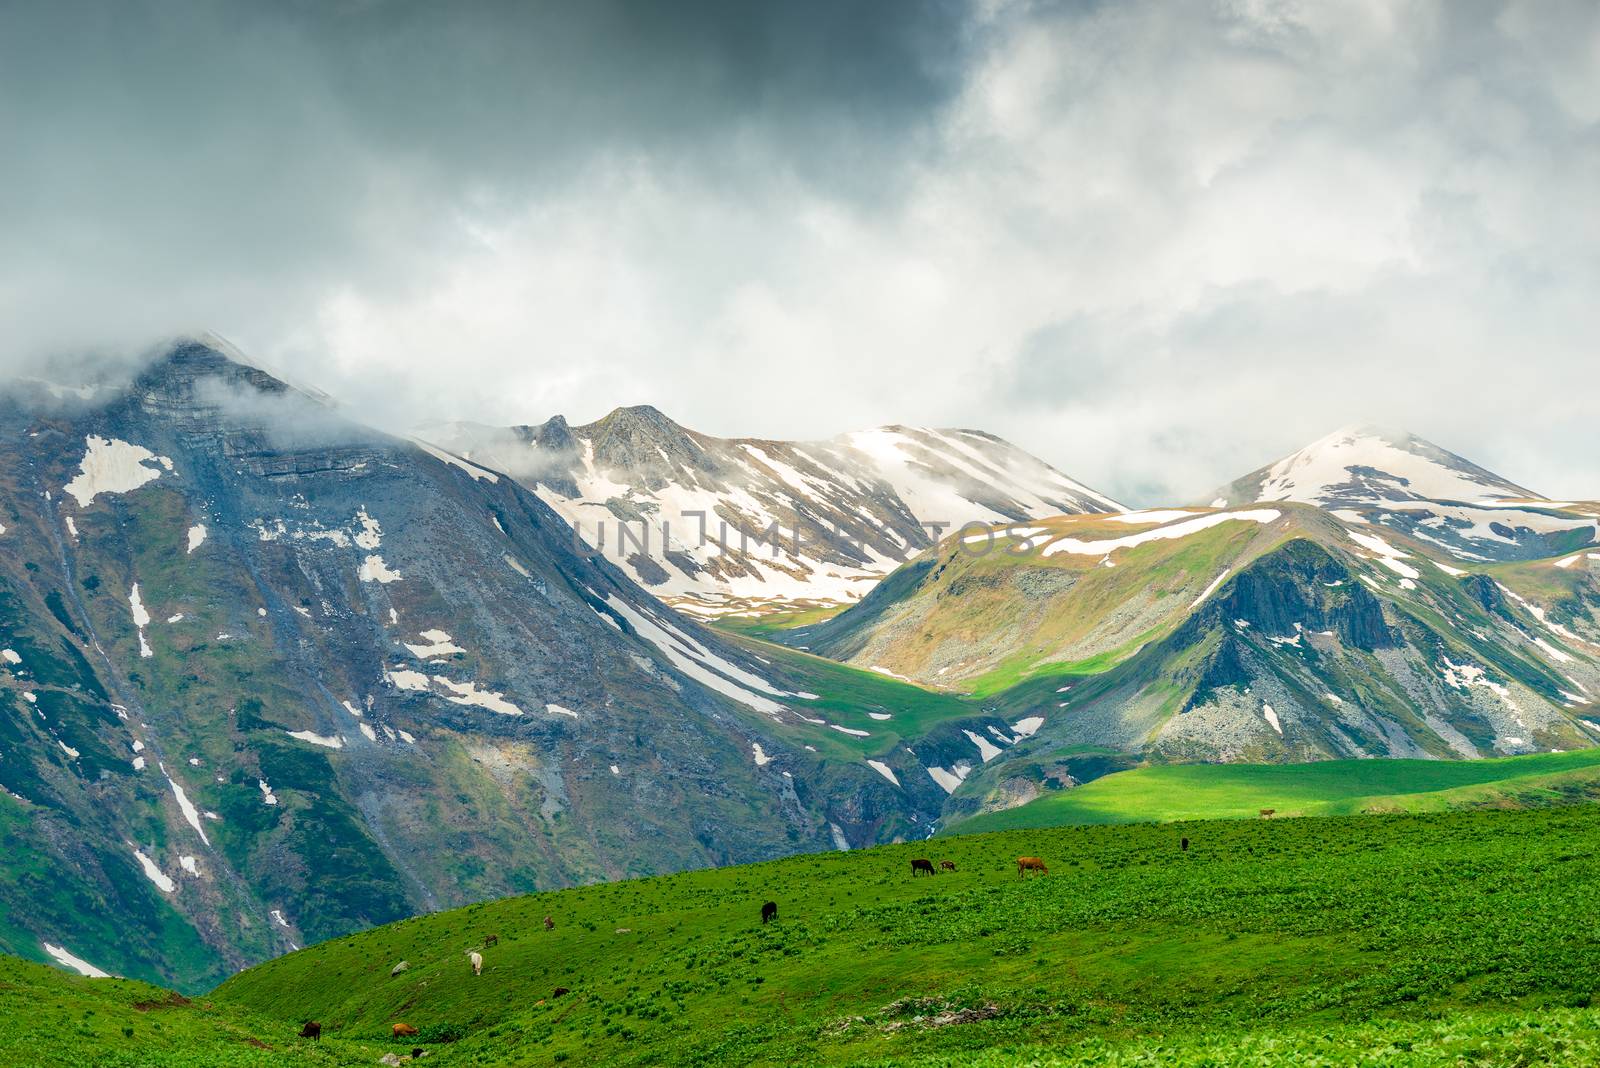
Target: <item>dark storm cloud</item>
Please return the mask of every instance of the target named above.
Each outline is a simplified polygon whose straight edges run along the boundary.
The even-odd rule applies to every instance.
[[[212,324],[218,316],[253,334],[273,329],[271,305],[304,313],[332,288],[412,285],[420,265],[469,243],[461,223],[561,191],[602,159],[688,173],[730,194],[783,177],[850,197],[893,195],[894,160],[959,86],[967,38],[957,5],[682,3],[174,3],[8,3],[0,7],[0,242],[0,313],[19,327],[7,341],[13,352],[53,339],[130,341],[126,334]]]

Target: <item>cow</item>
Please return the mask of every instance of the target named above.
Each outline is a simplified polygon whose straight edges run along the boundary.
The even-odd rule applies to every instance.
[[[483,958],[479,952],[473,951],[467,954],[475,977],[482,974]]]
[[[921,874],[926,874],[932,876],[937,874],[930,861],[924,858],[918,858],[911,861],[912,876],[915,877]]]
[[[1275,815],[1275,808],[1263,808],[1259,810],[1259,816],[1262,818],[1269,818]]]
[[[396,1038],[418,1035],[418,1029],[411,1025],[402,1022],[396,1023],[392,1026],[392,1034]]]
[[[420,1047],[413,1047],[411,1054],[411,1058],[414,1060],[420,1060],[424,1054],[424,1050]]]
[[[552,994],[552,998],[559,998],[571,992],[569,989],[564,987],[556,987]]]
[[[552,917],[548,915],[543,919],[544,928],[548,931],[553,930],[555,925]]]
[[[1180,846],[1181,851],[1187,851],[1189,847],[1189,839],[1186,837],[1181,837]]]
[[[298,1037],[319,1041],[322,1029],[320,1023],[316,1021],[306,1021]]]
[[[939,868],[943,871],[955,872],[957,869],[955,863],[949,860],[942,860],[939,864]]]
[[[495,946],[498,944],[498,938],[497,934],[492,933],[486,935],[484,939],[484,947]]]
[[[776,919],[778,914],[778,909],[775,902],[769,901],[764,903],[761,909],[761,918],[763,925]]]
[[[1043,860],[1038,857],[1023,856],[1017,858],[1017,865],[1019,878],[1025,878],[1028,871],[1036,871],[1042,874],[1048,874],[1048,869]]]

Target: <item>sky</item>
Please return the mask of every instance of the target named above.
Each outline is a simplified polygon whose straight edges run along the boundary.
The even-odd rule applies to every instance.
[[[1339,426],[1362,421],[1411,430],[1548,496],[1600,498],[1600,413],[1594,401],[1600,308],[1600,8],[1590,3],[1391,2],[975,3],[426,3],[395,0],[0,2],[0,372],[47,374],[71,358],[138,353],[176,333],[209,329],[386,428],[457,418],[492,423],[593,420],[616,406],[649,403],[712,435],[810,439],[886,423],[984,428],[1130,504],[1188,501]]]

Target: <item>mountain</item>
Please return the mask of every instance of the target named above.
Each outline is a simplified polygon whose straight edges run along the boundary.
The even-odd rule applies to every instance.
[[[972,697],[1013,726],[977,760],[931,772],[952,795],[945,821],[980,807],[1003,808],[1138,760],[1287,762],[1349,757],[1473,758],[1596,745],[1600,734],[1600,551],[1511,564],[1459,567],[1435,544],[1309,504],[1280,503],[1058,518],[950,539],[889,577],[861,603],[824,622],[783,632],[781,640],[842,661]]]
[[[1378,523],[1433,543],[1460,560],[1491,561],[1530,559],[1558,554],[1593,542],[1600,527],[1600,509],[1549,500],[1410,433],[1360,426],[1341,429],[1270,465],[1245,476],[1218,491],[1212,507],[1271,502],[1301,502],[1332,510],[1350,521]]]
[[[716,438],[683,428],[652,407],[620,408],[597,422],[572,428],[560,415],[541,425],[498,428],[458,423],[428,428],[422,436],[464,457],[510,474],[535,492],[641,586],[682,609],[713,616],[771,603],[839,603],[857,600],[883,575],[937,541],[940,534],[968,524],[1026,520],[1056,514],[1123,511],[1123,507],[999,438],[978,431],[883,427],[816,442]]]
[[[383,435],[260,369],[213,338],[176,343],[125,388],[82,390],[21,383],[0,396],[0,950],[37,960],[74,955],[108,971],[196,988],[256,960],[391,919],[517,892],[918,836],[939,813],[943,795],[927,777],[901,788],[887,763],[907,740],[949,721],[993,722],[965,703],[777,649],[765,657],[671,613],[607,562],[581,552],[564,520],[511,478],[428,444]],[[625,456],[625,434],[594,442],[602,457]]]

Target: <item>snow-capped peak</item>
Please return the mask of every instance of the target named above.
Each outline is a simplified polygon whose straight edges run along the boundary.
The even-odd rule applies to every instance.
[[[1411,433],[1364,425],[1345,427],[1234,483],[1219,496],[1234,504],[1246,501],[1291,501],[1334,507],[1424,500],[1469,503],[1510,499],[1541,500],[1540,496]]]

